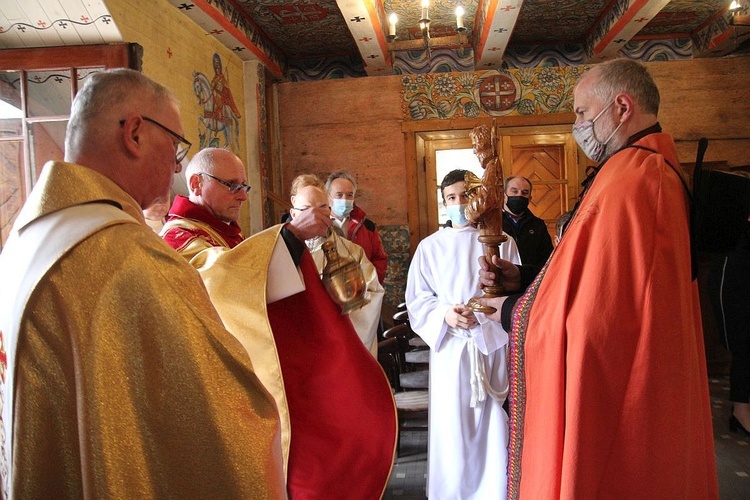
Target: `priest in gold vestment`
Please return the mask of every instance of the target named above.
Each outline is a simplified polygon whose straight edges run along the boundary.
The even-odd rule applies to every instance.
[[[93,74],[75,98],[66,137],[66,162],[48,163],[18,218],[0,258],[3,285],[0,300],[2,419],[2,491],[6,498],[285,498],[278,416],[273,400],[259,382],[244,348],[223,326],[197,273],[145,225],[141,211],[167,190],[185,152],[178,106],[167,90],[133,70],[111,70]]]

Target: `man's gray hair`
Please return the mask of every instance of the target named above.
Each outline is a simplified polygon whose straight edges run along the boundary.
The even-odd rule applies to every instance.
[[[637,104],[647,113],[657,115],[660,103],[660,96],[658,88],[646,68],[640,63],[630,59],[621,58],[601,63],[595,66],[588,72],[584,74],[583,78],[594,78],[595,83],[592,87],[594,93],[601,102],[606,104],[614,100],[616,95],[623,92],[631,95]]]
[[[340,171],[330,174],[325,184],[326,193],[330,193],[330,187],[332,182],[337,179],[342,178],[347,180],[351,182],[354,188],[354,193],[356,196],[357,187],[357,183],[353,176],[346,172]]]
[[[529,194],[530,196],[533,189],[533,183],[527,178],[522,176],[516,175],[515,176],[511,176],[506,178],[504,182],[504,188],[507,192],[508,185],[511,180],[518,178],[522,179],[528,183],[529,185]]]
[[[138,111],[136,103],[148,103],[152,105],[169,102],[177,103],[176,98],[167,88],[134,70],[120,68],[92,73],[82,88],[77,93],[73,101],[69,120],[67,126],[65,144],[66,151],[77,151],[97,142],[92,140],[101,126],[104,119],[116,120],[125,118],[125,116],[112,116],[116,111],[128,107],[124,104],[132,103],[133,112]],[[150,111],[144,106],[143,113]]]

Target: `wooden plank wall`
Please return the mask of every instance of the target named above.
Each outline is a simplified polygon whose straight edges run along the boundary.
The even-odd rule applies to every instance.
[[[329,173],[339,170],[347,171],[356,177],[358,184],[357,203],[380,225],[406,224],[406,214],[404,138],[401,127],[402,115],[400,104],[401,85],[399,76],[365,78],[278,84],[280,139],[283,192],[287,199],[291,183],[295,176],[304,173],[315,173],[325,180]]]
[[[672,134],[675,139],[681,163],[695,162],[698,138],[706,137],[710,140],[705,161],[727,161],[731,166],[750,165],[750,56],[715,59],[709,58],[648,64],[649,70],[660,87],[661,101],[659,118],[664,130]]]
[[[407,186],[413,185],[415,159],[408,153],[407,140],[414,141],[414,134],[402,132],[401,81],[399,76],[278,84],[280,136],[282,175],[286,196],[292,179],[299,173],[318,173],[326,175],[333,170],[346,170],[357,176],[360,189],[358,202],[379,225],[407,225]],[[699,137],[707,136],[710,140],[706,161],[727,161],[731,165],[750,165],[750,56],[648,63],[662,95],[660,118],[663,127],[675,137],[681,162],[694,162]],[[435,123],[435,129],[444,129],[444,123]],[[424,131],[428,124],[420,121],[420,129]]]

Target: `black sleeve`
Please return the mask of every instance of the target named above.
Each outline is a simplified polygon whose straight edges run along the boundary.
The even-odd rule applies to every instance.
[[[535,265],[521,265],[516,267],[520,268],[519,269],[521,274],[520,290],[525,290],[533,281],[541,270],[541,266]]]
[[[520,298],[531,283],[536,277],[541,270],[541,266],[523,265],[517,265],[518,268],[521,274],[521,284],[519,293],[508,296],[501,309],[501,324],[506,331],[510,332],[512,312],[516,303]]]
[[[542,238],[540,256],[543,257],[540,262],[541,266],[545,263],[551,254],[554,248],[551,237],[550,236],[546,229],[546,225],[543,227],[544,231],[544,238]]]
[[[281,229],[281,235],[293,260],[295,266],[299,266],[303,253],[306,249],[306,245],[298,239],[286,225]]]
[[[520,297],[524,294],[521,293],[508,296],[502,306],[501,311],[501,323],[502,327],[507,331],[505,332],[510,332],[511,326],[512,312],[516,303]]]

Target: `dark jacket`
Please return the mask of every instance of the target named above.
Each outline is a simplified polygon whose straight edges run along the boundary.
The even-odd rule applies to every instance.
[[[553,244],[546,225],[543,220],[533,215],[529,210],[527,210],[516,223],[504,210],[503,215],[503,231],[515,239],[520,255],[522,264],[541,267],[546,262],[553,249]]]

